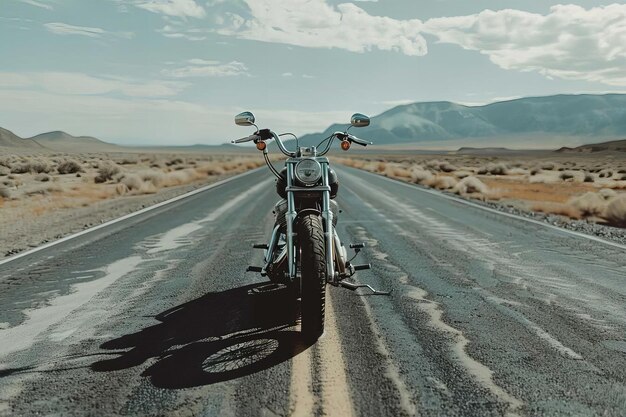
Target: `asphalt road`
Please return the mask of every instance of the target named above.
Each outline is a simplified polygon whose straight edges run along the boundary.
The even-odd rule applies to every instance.
[[[626,249],[482,209],[350,168],[340,168],[339,231],[344,242],[365,242],[369,245],[356,260],[373,263],[373,270],[359,272],[358,280],[392,292],[392,296],[360,296],[345,289],[329,288],[326,332],[314,346],[303,344],[298,333],[298,305],[284,290],[269,287],[259,275],[245,272],[247,265],[259,265],[263,252],[251,249],[251,244],[264,242],[271,228],[271,208],[276,199],[271,176],[263,169],[190,197],[0,265],[0,415],[151,415],[265,415],[478,416],[626,416]]]

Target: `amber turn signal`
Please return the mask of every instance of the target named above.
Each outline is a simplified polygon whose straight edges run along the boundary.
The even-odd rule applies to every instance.
[[[345,140],[341,142],[341,148],[345,151],[349,150],[351,145],[349,141]]]
[[[265,150],[266,146],[266,143],[264,141],[260,141],[256,143],[256,145],[257,149],[261,151]]]

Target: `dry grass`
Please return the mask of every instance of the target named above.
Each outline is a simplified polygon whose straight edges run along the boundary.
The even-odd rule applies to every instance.
[[[186,185],[202,181],[210,181],[218,176],[235,174],[263,165],[263,160],[257,155],[253,155],[241,157],[229,155],[201,154],[170,155],[166,154],[59,154],[5,155],[0,160],[0,180],[0,199],[3,209],[2,220],[29,213],[36,216],[57,210],[68,210],[89,206],[100,201],[149,194],[157,194],[166,188]]]

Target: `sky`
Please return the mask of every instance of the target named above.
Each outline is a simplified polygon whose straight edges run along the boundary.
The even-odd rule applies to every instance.
[[[26,138],[52,129],[97,137],[108,142],[132,145],[163,145],[218,144],[253,133],[249,129],[234,126],[233,116],[243,110],[253,111],[260,127],[299,135],[323,130],[333,123],[348,121],[355,111],[375,116],[399,104],[422,101],[451,101],[472,106],[520,97],[559,94],[626,92],[626,4],[593,1],[511,0],[6,0],[0,2],[0,126]]]

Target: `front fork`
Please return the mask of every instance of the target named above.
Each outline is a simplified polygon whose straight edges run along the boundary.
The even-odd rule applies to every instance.
[[[321,213],[323,221],[326,255],[326,264],[327,282],[335,283],[337,279],[334,268],[334,256],[335,234],[333,224],[333,214],[330,207],[329,166],[327,162],[321,163],[322,171],[322,183],[326,190],[322,191],[322,209]],[[287,192],[286,232],[288,264],[288,274],[290,279],[296,279],[297,270],[295,254],[296,254],[295,242],[294,223],[296,216],[294,193],[292,190]],[[292,183],[294,164],[287,163],[287,190],[291,190]]]
[[[326,271],[327,273],[326,278],[327,282],[335,283],[337,280],[334,269],[334,262],[333,262],[335,251],[334,253],[335,234],[333,224],[333,213],[330,207],[330,190],[324,190],[322,196],[322,212],[326,252]],[[329,186],[329,181],[328,177],[329,173],[329,167],[328,163],[322,163],[322,176],[324,185]]]

